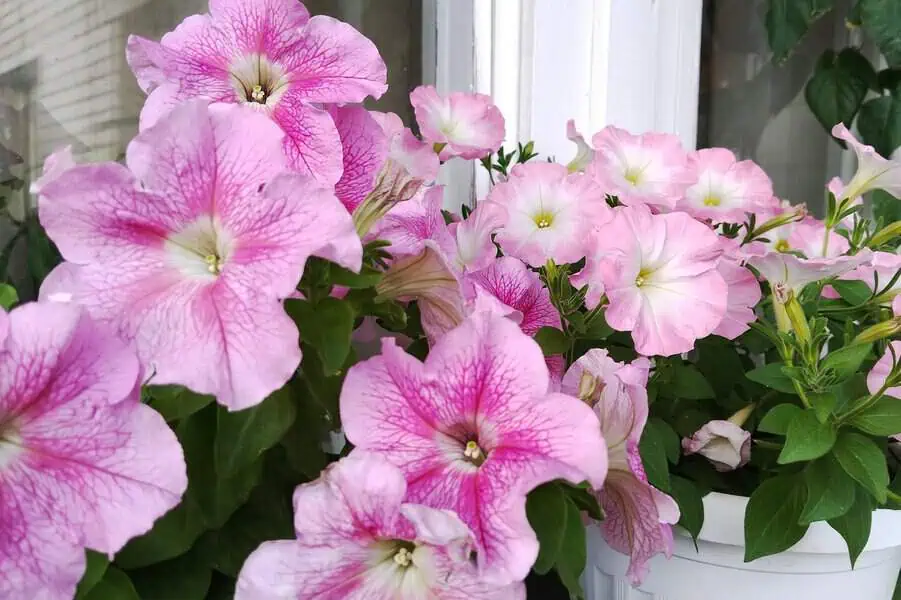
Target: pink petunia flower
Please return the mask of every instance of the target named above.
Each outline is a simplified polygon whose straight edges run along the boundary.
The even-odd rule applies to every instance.
[[[807,284],[842,275],[871,260],[872,253],[868,251],[863,251],[853,256],[841,256],[833,258],[804,259],[792,254],[776,252],[770,253],[760,256],[751,256],[746,263],[758,270],[764,279],[768,281],[775,294],[786,297],[790,292],[797,296]]]
[[[891,346],[894,351],[894,357],[891,350],[887,348],[884,354],[875,364],[867,376],[867,384],[868,390],[871,394],[875,394],[885,383],[894,366],[894,360],[896,356],[901,361],[901,341],[896,340],[891,342]],[[887,389],[883,394],[901,400],[901,386],[895,386]]]
[[[507,218],[507,209],[499,204],[488,202],[482,202],[463,220],[458,223],[451,224],[449,228],[456,241],[456,262],[461,269],[469,271],[477,271],[490,265],[497,258],[497,247],[493,240],[494,233],[503,226]]]
[[[389,139],[376,119],[370,112],[361,106],[349,105],[350,106],[332,107],[330,111],[340,137],[343,157],[343,172],[340,179],[335,186],[335,194],[349,212],[353,213],[375,186],[378,175],[384,164],[389,152]]]
[[[146,129],[178,103],[194,98],[253,106],[275,121],[287,133],[283,141],[290,167],[333,186],[342,174],[342,152],[338,132],[328,112],[317,105],[361,102],[368,96],[380,97],[386,89],[386,67],[373,43],[349,25],[327,16],[310,16],[304,5],[296,0],[210,0],[210,13],[190,16],[158,43],[136,36],[128,38],[127,59],[142,89],[150,94],[141,113],[141,129]]]
[[[216,395],[220,403],[234,410],[254,405],[282,386],[292,375],[300,361],[297,328],[285,312],[281,301],[294,293],[308,257],[315,254],[354,270],[361,266],[362,248],[349,216],[332,191],[301,175],[286,171],[279,128],[262,115],[245,107],[192,101],[177,108],[132,141],[127,150],[128,169],[116,163],[74,167],[46,186],[42,193],[48,199],[39,214],[42,223],[66,260],[78,265],[71,299],[85,306],[94,317],[113,326],[125,338],[134,341],[142,363],[158,384],[181,384],[199,393]]]
[[[584,137],[576,128],[574,120],[570,119],[566,125],[566,132],[567,138],[575,144],[577,148],[576,154],[570,162],[566,165],[569,172],[583,172],[593,160],[594,156],[594,149],[585,141]]]
[[[659,552],[671,557],[673,546],[672,524],[679,521],[679,509],[674,500],[649,484],[639,455],[638,444],[647,421],[649,409],[646,387],[650,366],[648,359],[640,358],[629,364],[615,362],[604,349],[591,349],[567,370],[562,383],[562,392],[578,397],[592,407],[600,422],[608,452],[609,469],[604,488],[596,492],[605,513],[605,519],[600,526],[606,542],[616,550],[631,557],[627,574],[634,585],[639,585],[647,572],[647,562]]]
[[[444,161],[457,156],[466,159],[479,159],[499,149],[505,135],[505,124],[503,116],[490,97],[485,94],[454,92],[442,97],[433,86],[418,86],[410,95],[410,102],[414,110],[417,122],[424,139],[440,148],[439,158]]]
[[[800,221],[784,225],[767,234],[767,238],[771,240],[769,246],[775,250],[784,252],[792,250],[802,252],[807,258],[834,258],[845,254],[850,248],[848,240],[833,230],[828,231],[828,242],[826,241],[827,233],[825,223],[812,217],[806,217]]]
[[[897,157],[886,158],[879,155],[873,147],[859,142],[843,123],[838,123],[832,130],[832,135],[846,142],[855,153],[857,160],[857,171],[849,183],[841,191],[840,195],[836,199],[840,201],[859,197],[872,190],[881,189],[895,196],[901,196],[901,160]]]
[[[576,280],[579,285],[585,283],[589,286],[588,307],[597,305],[603,292],[610,304],[605,313],[608,324],[617,331],[631,331],[636,350],[641,354],[669,356],[691,350],[696,340],[707,336],[717,328],[726,312],[728,292],[727,285],[718,269],[722,249],[719,237],[708,227],[684,213],[653,215],[646,207],[616,208],[612,220],[597,231],[594,237],[594,247],[588,256],[585,268]]]
[[[455,243],[448,229],[441,211],[443,203],[443,187],[438,186],[423,189],[410,200],[398,204],[376,222],[366,239],[377,239],[390,242],[390,246],[386,249],[395,259],[418,254],[423,251],[426,241],[431,240],[447,255],[454,253]]]
[[[477,313],[436,342],[424,363],[399,350],[391,339],[383,342],[382,354],[349,369],[340,397],[340,412],[348,440],[360,449],[379,452],[403,471],[408,483],[407,501],[455,511],[473,532],[479,565],[496,580],[514,581],[524,579],[538,555],[538,543],[525,515],[525,495],[538,485],[558,478],[577,483],[587,480],[595,487],[602,486],[607,470],[606,448],[596,421],[587,406],[571,396],[548,393],[548,373],[540,348],[510,320],[487,313]]]
[[[140,401],[141,372],[135,354],[74,305],[57,303],[30,303],[7,314],[0,309],[0,525],[0,598],[72,599],[85,567],[85,547],[110,555],[110,559],[130,539],[149,531],[156,519],[178,504],[187,484],[186,467],[179,442],[161,416]]]
[[[745,465],[750,460],[751,440],[751,434],[740,426],[727,420],[712,420],[705,424],[689,438],[683,438],[682,443],[683,450],[686,455],[698,453],[708,459],[717,471],[724,472],[732,471]]]
[[[525,600],[525,589],[522,583],[496,585],[482,579],[470,557],[472,534],[453,512],[405,502],[407,486],[402,472],[379,455],[355,451],[327,469],[319,480],[297,487],[294,497],[296,540],[266,541],[249,556],[239,575],[235,600],[273,600],[291,598],[315,598],[319,600],[386,600],[391,598],[442,600]]]
[[[886,306],[894,303],[896,307],[901,296],[901,278],[891,283],[901,269],[901,255],[878,251],[873,253],[870,262],[860,266],[844,275],[841,279],[848,280],[856,280],[864,282],[873,292],[880,292],[879,300]],[[896,315],[899,310],[895,309]]]
[[[686,153],[677,137],[671,134],[647,133],[636,135],[609,125],[593,137],[594,157],[586,172],[596,179],[606,193],[617,196],[622,203],[628,205],[647,205],[659,210],[672,210],[683,196],[686,190],[694,181],[688,166]]]
[[[34,195],[39,196],[43,187],[53,181],[62,173],[76,165],[71,146],[67,145],[53,152],[45,161],[43,168],[42,175],[31,183],[29,191]]]
[[[773,196],[772,184],[769,178],[759,166],[750,160],[738,161],[732,152],[723,148],[700,149],[688,156],[688,168],[694,183],[685,190],[684,196],[678,204],[678,207],[699,219],[709,219],[715,223],[727,222],[742,223],[746,220],[746,213],[754,212],[767,203]]]
[[[570,174],[563,165],[541,162],[518,165],[512,170],[508,180],[493,187],[485,202],[499,205],[506,210],[506,221],[497,233],[496,240],[505,254],[519,258],[534,267],[544,266],[549,259],[562,264],[575,262],[584,257],[584,242],[592,228],[608,220],[610,212],[602,191],[592,179],[582,174]]]

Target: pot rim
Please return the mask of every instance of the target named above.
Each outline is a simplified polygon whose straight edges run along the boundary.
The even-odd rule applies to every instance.
[[[744,547],[744,514],[749,498],[716,492],[712,492],[703,497],[704,513],[704,522],[698,538],[705,541],[740,547]],[[847,546],[842,537],[825,522],[816,522],[811,524],[805,536],[785,553],[806,553],[825,554],[848,553]],[[901,510],[878,509],[873,512],[871,533],[864,552],[874,551],[901,546]],[[686,532],[679,530],[679,534],[687,536]]]

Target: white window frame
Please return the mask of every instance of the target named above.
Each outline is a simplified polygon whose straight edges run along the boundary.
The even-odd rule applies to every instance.
[[[440,92],[476,91],[492,95],[507,119],[507,144],[534,140],[541,154],[567,160],[575,149],[565,136],[565,122],[571,117],[587,137],[609,123],[634,131],[655,130],[677,134],[687,148],[694,148],[696,137],[703,0],[426,0],[423,13],[424,65],[435,65],[434,73],[426,73],[425,82],[434,84]],[[447,165],[441,181],[447,185],[446,206],[453,209],[483,196],[487,189],[487,178],[481,167],[460,163]]]

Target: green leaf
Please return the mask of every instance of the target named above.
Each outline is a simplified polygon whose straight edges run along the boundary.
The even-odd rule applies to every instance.
[[[869,88],[867,76],[859,73],[861,55],[852,49],[846,49],[838,54],[831,50],[824,51],[817,63],[814,73],[805,88],[805,100],[816,118],[827,131],[831,131],[834,125],[841,122],[849,126],[865,97]]]
[[[884,396],[872,406],[862,413],[856,416],[850,421],[851,425],[869,434],[876,436],[890,436],[901,433],[901,403],[897,398]]]
[[[665,421],[658,417],[653,417],[647,422],[646,429],[650,428],[654,430],[654,436],[661,441],[668,461],[674,465],[678,464],[682,451],[680,439],[678,435],[672,427]]]
[[[561,484],[562,489],[571,500],[575,503],[579,510],[585,513],[591,518],[599,522],[605,518],[603,510],[599,502],[597,497],[587,482],[577,486],[570,484]]]
[[[854,306],[862,304],[868,300],[872,295],[872,291],[868,285],[862,281],[854,281],[836,280],[830,284],[842,298],[846,302]]]
[[[106,571],[103,577],[84,598],[87,600],[142,600],[138,594],[128,576],[122,571],[115,567],[110,566]]]
[[[327,297],[314,304],[304,300],[294,299],[286,301],[286,309],[288,313],[297,324],[300,331],[301,338],[306,344],[315,348],[327,372],[338,372],[344,364],[350,349],[352,331],[354,326],[355,314],[350,303],[336,298]]]
[[[838,382],[843,381],[858,372],[863,361],[871,354],[872,344],[867,343],[863,344],[855,344],[843,347],[827,355],[820,365],[821,370],[831,370],[835,375]]]
[[[791,378],[784,372],[782,363],[771,363],[747,372],[746,377],[752,381],[759,383],[767,387],[784,393],[795,394],[796,392]]]
[[[664,438],[666,434],[662,434],[660,428],[651,426],[644,429],[639,444],[639,450],[644,468],[649,482],[662,491],[668,492],[670,488],[669,468],[666,447],[667,443]]]
[[[882,219],[882,223],[890,223],[901,220],[901,201],[891,194],[883,190],[874,190],[870,196],[873,214],[874,219]]]
[[[887,157],[891,155],[894,149],[901,144],[901,99],[896,94],[870,99],[863,104],[857,121],[857,125],[861,138],[865,143],[873,146],[879,154]]]
[[[670,384],[664,388],[668,397],[699,400],[714,398],[715,392],[709,383],[697,368],[692,365],[675,363],[672,368]]]
[[[698,343],[697,348],[699,353],[698,368],[713,388],[718,398],[726,398],[735,386],[743,380],[746,369],[739,355],[736,351],[734,343],[711,337]]]
[[[567,500],[564,493],[559,484],[551,482],[538,487],[527,495],[526,511],[529,522],[537,537],[540,545],[539,554],[533,568],[535,572],[542,575],[548,573],[557,561],[564,538],[567,513]]]
[[[802,479],[797,476],[781,475],[762,482],[752,493],[747,506],[744,519],[745,543],[745,562],[784,551],[799,541],[807,531],[808,526],[798,524],[806,501],[806,488]]]
[[[223,407],[219,407],[217,421],[218,425],[215,443],[215,471],[221,476],[233,474],[255,462],[265,451],[278,443],[292,425],[296,417],[295,401],[293,397],[293,388],[290,383],[256,406],[237,412],[229,412]]]
[[[151,397],[150,406],[158,412],[169,422],[180,420],[185,418],[204,408],[215,400],[214,396],[198,394],[186,388],[179,386],[167,385],[165,386],[151,386],[147,390]]]
[[[757,430],[778,435],[786,435],[790,422],[804,410],[793,404],[787,404],[778,405],[769,410],[758,425]]]
[[[672,476],[670,493],[677,503],[680,510],[680,518],[678,525],[684,529],[696,540],[702,527],[704,518],[703,495],[693,481],[676,476]]]
[[[856,433],[844,432],[839,437],[833,449],[833,454],[847,474],[869,491],[880,504],[885,504],[887,497],[887,489],[889,482],[888,472],[884,453],[873,441],[866,437]]]
[[[551,356],[565,353],[570,349],[571,342],[564,332],[557,328],[545,326],[540,328],[534,337],[535,341],[539,344],[545,356]]]
[[[859,556],[863,550],[870,536],[873,506],[869,497],[857,490],[855,503],[844,515],[828,520],[829,525],[843,537],[848,547],[851,565],[853,569]],[[852,491],[857,487],[853,486]]]
[[[117,565],[127,570],[146,566],[176,557],[184,553],[190,548],[205,529],[204,516],[198,504],[187,494],[182,503],[155,522],[153,528],[147,533],[130,541],[115,557]]]
[[[787,464],[795,462],[812,460],[821,457],[830,451],[837,440],[837,434],[831,423],[821,423],[814,410],[809,409],[796,414],[789,423],[786,435],[785,444],[778,458],[778,464]]]
[[[210,587],[212,570],[199,552],[193,551],[187,554],[174,559],[130,572],[131,579],[142,600],[204,600]]]
[[[844,471],[832,455],[828,455],[808,464],[804,471],[804,479],[807,490],[807,498],[800,519],[801,524],[836,518],[848,512],[854,503],[856,485]]]
[[[382,279],[383,273],[367,265],[363,266],[360,273],[355,273],[336,264],[329,264],[329,280],[331,284],[342,286],[352,289],[363,289],[375,287]]]
[[[556,569],[561,581],[565,585],[571,596],[584,599],[584,592],[580,583],[580,578],[585,568],[587,557],[585,528],[578,507],[567,497],[566,502],[564,534],[556,564]]]
[[[10,285],[0,283],[0,308],[9,311],[18,301],[18,295],[15,288]]]
[[[262,460],[257,460],[232,473],[220,474],[214,463],[214,450],[217,437],[217,407],[210,407],[181,422],[177,430],[178,438],[183,447],[188,470],[189,483],[188,494],[201,508],[207,528],[214,529],[221,527],[229,518],[248,498],[251,492],[260,480],[262,475]]]
[[[765,21],[770,47],[773,53],[774,60],[778,63],[785,61],[816,20],[829,11],[832,7],[832,0],[769,0]]]
[[[82,600],[97,584],[104,576],[109,566],[109,560],[106,555],[89,550],[86,550],[86,569],[76,589],[76,600]]]
[[[901,4],[895,0],[860,0],[860,12],[863,26],[869,35],[874,41],[890,66],[901,66]]]
[[[808,398],[818,419],[823,423],[827,422],[830,416],[838,404],[838,398],[835,391],[828,391],[819,393],[809,393]]]

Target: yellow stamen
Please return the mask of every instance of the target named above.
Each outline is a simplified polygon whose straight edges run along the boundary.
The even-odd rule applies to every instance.
[[[629,167],[624,174],[624,178],[630,183],[634,186],[636,186],[640,184],[642,174],[642,170],[634,167]]]
[[[478,460],[483,457],[482,451],[478,445],[475,441],[469,441],[466,445],[464,452],[464,456],[473,460]]]
[[[222,265],[221,260],[217,255],[213,254],[208,254],[204,259],[207,265],[207,268],[210,273],[216,275],[220,274]]]
[[[647,281],[649,277],[652,273],[652,271],[648,269],[642,268],[636,277],[635,282],[636,286],[639,287],[643,286]]]
[[[555,216],[551,213],[543,211],[533,216],[533,220],[539,229],[545,229],[551,226]]]
[[[703,202],[705,206],[715,207],[721,205],[721,200],[719,197],[711,195],[706,197]]]
[[[404,567],[408,567],[412,562],[413,554],[406,548],[401,547],[393,557],[394,562],[399,566]]]
[[[252,90],[251,95],[251,99],[256,102],[261,103],[265,103],[267,97],[266,93],[261,85],[255,85]]]

